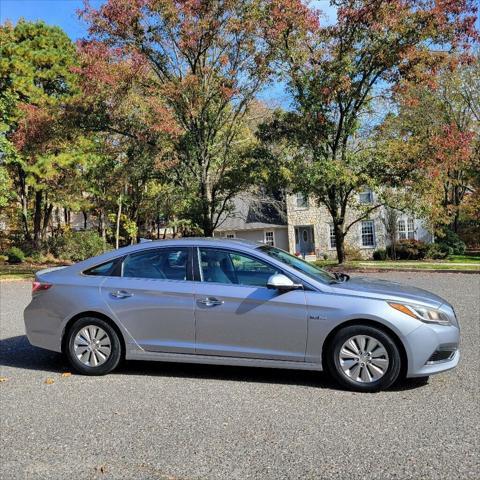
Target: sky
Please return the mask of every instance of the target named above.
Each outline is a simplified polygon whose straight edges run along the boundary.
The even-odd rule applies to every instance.
[[[83,7],[83,0],[0,0],[0,24],[8,20],[15,24],[20,18],[32,21],[41,20],[50,25],[56,25],[61,27],[73,41],[87,36],[87,27],[85,23],[78,18],[77,11]],[[284,85],[277,83],[270,86],[260,93],[259,98],[272,106],[281,106],[286,107],[288,95],[286,94]],[[325,15],[325,23],[332,23],[335,19],[335,8],[330,6],[330,0],[318,0],[311,2],[311,5],[322,10]],[[90,0],[90,4],[94,7],[100,6],[106,0]]]

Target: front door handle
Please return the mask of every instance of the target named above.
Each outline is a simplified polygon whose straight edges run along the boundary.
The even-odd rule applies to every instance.
[[[110,294],[112,297],[120,299],[132,297],[133,295],[133,294],[124,290],[118,290],[116,291],[110,293]]]
[[[197,302],[207,307],[212,307],[221,305],[225,302],[217,299],[213,297],[206,297],[206,298],[198,300]]]

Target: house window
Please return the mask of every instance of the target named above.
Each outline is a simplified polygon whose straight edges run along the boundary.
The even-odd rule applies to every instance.
[[[398,236],[399,240],[411,239],[415,239],[415,225],[414,218],[408,218],[407,221],[403,219],[398,220],[397,228],[398,230]]]
[[[330,223],[329,228],[329,229],[330,248],[335,250],[336,246],[336,241],[334,225]]]
[[[362,246],[365,247],[374,247],[375,245],[375,240],[374,223],[371,219],[367,221],[363,221],[361,225],[362,242]]]
[[[406,227],[405,220],[401,219],[399,220],[398,221],[397,228],[398,232],[398,236],[399,240],[407,239],[406,238]]]
[[[265,234],[264,239],[264,243],[267,245],[274,246],[274,232],[272,231],[266,231]]]
[[[297,208],[308,208],[309,204],[308,197],[307,195],[301,192],[300,192],[296,194],[296,204]]]
[[[410,239],[415,239],[415,231],[414,220],[413,218],[409,218],[407,221],[407,237]]]
[[[225,238],[230,239],[234,239],[236,238],[234,233],[227,233],[225,236]]]
[[[373,194],[371,190],[366,190],[364,191],[359,193],[359,202],[363,204],[365,204],[372,203],[373,199]]]

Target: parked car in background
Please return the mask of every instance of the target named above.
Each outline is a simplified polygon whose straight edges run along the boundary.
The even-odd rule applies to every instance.
[[[331,274],[282,250],[267,245],[235,240],[185,238],[144,243],[109,252],[71,266],[44,270],[36,274],[31,301],[24,313],[27,336],[31,344],[65,354],[76,371],[88,375],[100,375],[113,371],[121,359],[148,360],[236,365],[327,371],[344,387],[367,392],[385,389],[403,377],[424,377],[453,368],[459,361],[459,325],[452,307],[447,301],[429,292],[391,282]]]

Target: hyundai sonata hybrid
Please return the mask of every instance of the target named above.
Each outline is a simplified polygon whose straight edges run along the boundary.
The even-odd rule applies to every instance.
[[[387,388],[400,378],[429,376],[455,367],[459,360],[459,325],[452,306],[442,298],[423,290],[391,282],[329,273],[278,248],[237,240],[187,238],[147,242],[109,252],[71,266],[43,270],[37,273],[32,287],[32,299],[24,313],[27,337],[32,345],[64,353],[76,371],[88,375],[102,375],[114,370],[122,359],[149,360],[314,370],[325,370],[343,387],[368,392]]]

